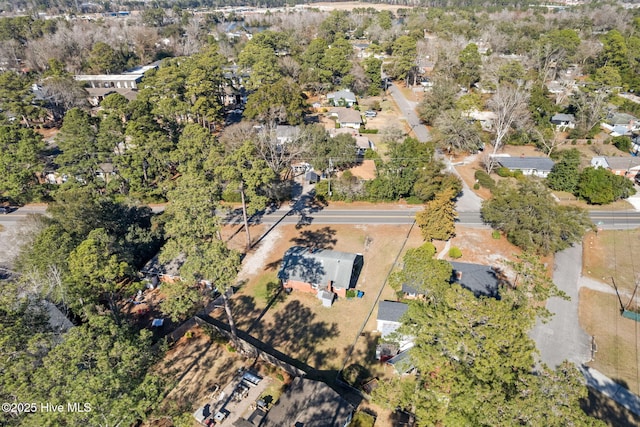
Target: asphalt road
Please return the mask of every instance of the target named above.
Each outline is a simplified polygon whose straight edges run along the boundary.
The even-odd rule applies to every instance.
[[[343,210],[330,208],[293,210],[289,209],[279,209],[261,216],[254,217],[252,222],[257,223],[273,224],[281,220],[281,223],[294,224],[304,221],[315,224],[407,224],[412,223],[415,213],[421,210],[420,206],[414,207],[402,207],[386,209],[363,209]],[[627,229],[640,227],[640,212],[630,211],[591,211],[590,215],[593,222],[603,229]],[[31,214],[44,214],[47,206],[39,205],[30,205],[5,215],[0,215],[0,224],[11,227]],[[479,212],[475,211],[458,212],[459,217],[458,221],[460,225],[475,226],[484,226],[481,220]],[[240,215],[230,218],[230,223],[241,223]],[[158,213],[163,211],[163,206],[154,206],[153,211]]]
[[[425,142],[430,140],[430,134],[427,128],[420,121],[415,111],[417,104],[418,103],[407,100],[395,83],[388,87],[388,91],[398,106],[402,114],[409,124],[417,139],[421,142]]]

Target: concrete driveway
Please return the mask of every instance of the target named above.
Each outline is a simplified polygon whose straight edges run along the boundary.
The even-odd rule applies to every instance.
[[[579,282],[582,266],[582,245],[576,245],[556,254],[553,278],[554,283],[572,299],[568,301],[555,297],[548,300],[546,308],[554,314],[552,318],[546,325],[539,321],[530,333],[530,337],[535,341],[540,354],[540,360],[551,368],[557,367],[562,361],[567,360],[579,366],[591,360],[591,338],[582,328],[579,323],[578,313],[579,295]]]

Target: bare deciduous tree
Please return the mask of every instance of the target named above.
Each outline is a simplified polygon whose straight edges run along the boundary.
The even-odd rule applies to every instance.
[[[505,138],[512,129],[520,127],[528,123],[530,114],[528,110],[528,105],[529,93],[527,89],[521,86],[505,85],[499,85],[496,92],[487,104],[488,108],[495,113],[496,117],[494,123],[495,135],[492,154],[494,155],[502,148]]]
[[[606,103],[608,96],[605,91],[595,91],[591,92],[579,91],[574,95],[574,103],[577,109],[576,116],[579,125],[586,133],[602,120],[605,112]]]

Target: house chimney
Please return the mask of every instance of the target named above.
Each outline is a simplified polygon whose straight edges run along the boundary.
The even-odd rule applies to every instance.
[[[461,280],[462,278],[462,272],[460,271],[455,271],[455,275],[457,280]]]
[[[332,282],[334,281],[329,280],[327,285],[327,289],[329,292],[333,292]]]

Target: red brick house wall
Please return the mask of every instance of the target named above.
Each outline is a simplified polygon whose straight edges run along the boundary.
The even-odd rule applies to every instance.
[[[283,287],[288,288],[290,288],[304,292],[315,294],[318,292],[317,289],[314,289],[311,284],[304,282],[289,280],[283,284]]]

